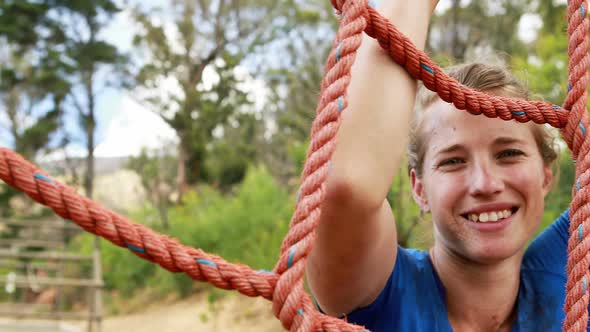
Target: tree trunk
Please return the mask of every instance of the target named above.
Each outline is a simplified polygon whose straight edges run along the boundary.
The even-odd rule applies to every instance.
[[[157,205],[158,212],[162,223],[163,228],[167,230],[168,229],[170,228],[169,223],[166,206],[165,205],[162,201],[159,201]]]
[[[178,145],[177,170],[177,177],[176,181],[178,194],[177,203],[181,203],[183,196],[187,189],[186,163],[187,162],[188,154],[184,145],[182,136]]]
[[[88,198],[92,198],[93,192],[93,182],[95,174],[94,167],[94,150],[95,144],[94,140],[95,124],[95,104],[93,90],[93,69],[88,74],[85,85],[88,103],[88,114],[86,115],[86,130],[87,146],[86,171],[84,185],[85,193]]]
[[[460,63],[464,61],[465,53],[465,49],[462,44],[459,37],[459,24],[460,0],[453,0],[452,13],[453,17],[452,21],[453,31],[451,47],[452,47],[452,53],[453,57],[456,62]]]

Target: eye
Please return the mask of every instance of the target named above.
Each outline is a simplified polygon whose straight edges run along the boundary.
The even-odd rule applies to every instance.
[[[458,165],[464,163],[465,161],[463,158],[455,157],[451,158],[449,158],[444,160],[439,163],[439,167],[444,166],[449,166]]]
[[[504,150],[498,154],[498,158],[508,158],[515,157],[519,156],[524,155],[524,152],[520,150],[516,149],[507,149],[505,150]]]

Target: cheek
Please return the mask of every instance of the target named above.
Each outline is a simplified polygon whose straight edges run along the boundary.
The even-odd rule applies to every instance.
[[[533,194],[537,194],[542,197],[544,196],[542,189],[544,185],[545,177],[544,170],[539,167],[516,167],[512,168],[508,168],[505,175],[506,183],[509,184],[516,189],[520,191]]]
[[[507,177],[507,185],[518,195],[520,195],[526,207],[525,211],[527,220],[535,221],[535,223],[531,223],[531,228],[539,223],[542,218],[544,211],[545,190],[544,185],[545,175],[542,169],[532,167],[516,169],[510,172]]]
[[[468,180],[466,175],[459,172],[457,173],[435,174],[431,174],[426,184],[426,192],[431,211],[434,216],[444,213],[451,213],[458,200],[459,200],[466,195],[466,185],[461,185],[467,183]]]

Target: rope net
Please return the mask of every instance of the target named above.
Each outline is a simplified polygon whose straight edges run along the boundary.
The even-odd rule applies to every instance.
[[[158,264],[169,271],[185,273],[194,280],[208,282],[222,289],[235,290],[250,297],[261,296],[271,301],[274,314],[288,331],[368,331],[360,327],[318,312],[303,287],[304,267],[315,238],[314,230],[318,222],[330,160],[336,144],[335,137],[340,124],[340,115],[347,107],[346,91],[351,79],[350,72],[364,33],[376,39],[395,62],[406,68],[409,74],[457,108],[475,114],[522,122],[547,123],[560,129],[576,164],[576,179],[570,211],[570,236],[568,244],[568,277],[566,288],[564,332],[586,332],[588,319],[588,289],[590,258],[590,210],[588,185],[590,181],[590,140],[587,136],[588,116],[586,110],[588,78],[589,21],[587,0],[568,0],[568,51],[569,57],[568,94],[563,106],[537,101],[528,101],[488,95],[463,86],[448,76],[423,52],[373,8],[373,2],[366,0],[330,0],[341,17],[340,25],[327,61],[320,97],[311,131],[311,140],[301,180],[297,204],[290,223],[290,229],[282,244],[280,257],[273,271],[255,271],[245,265],[229,263],[220,257],[188,246],[119,215],[76,193],[73,189],[58,182],[11,150],[0,147],[0,178],[8,184],[24,192],[38,203],[48,206],[60,217],[71,220],[87,231],[102,237],[121,247],[127,248],[139,257]]]

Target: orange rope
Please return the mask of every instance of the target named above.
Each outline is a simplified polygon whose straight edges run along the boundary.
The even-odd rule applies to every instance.
[[[418,49],[388,21],[377,13],[366,0],[330,0],[337,11],[343,14],[333,47],[326,64],[326,73],[321,85],[321,95],[312,127],[311,140],[302,176],[297,205],[292,218],[289,231],[282,244],[280,258],[273,271],[255,271],[247,266],[229,263],[219,257],[185,245],[115,213],[78,194],[72,189],[52,179],[36,167],[11,150],[0,148],[0,178],[10,185],[24,192],[34,200],[53,209],[59,216],[73,221],[89,232],[101,236],[119,246],[127,248],[140,257],[158,264],[171,272],[183,272],[195,280],[209,282],[220,288],[237,290],[247,296],[260,296],[273,301],[273,311],[288,331],[367,331],[360,327],[322,314],[315,310],[311,300],[302,287],[306,259],[315,239],[314,229],[318,224],[330,159],[335,148],[335,136],[340,124],[340,115],[347,107],[346,91],[350,80],[350,71],[364,32],[377,39],[393,60],[405,68],[415,78],[423,81],[426,87],[438,93],[441,98],[470,113],[523,122],[547,123],[560,129],[576,161],[576,178],[570,212],[571,219],[568,261],[568,275],[565,311],[564,331],[586,332],[588,317],[588,290],[590,258],[590,207],[588,203],[590,176],[590,141],[587,137],[588,117],[586,110],[588,75],[588,5],[586,0],[570,0],[568,5],[569,71],[568,95],[563,107],[543,102],[521,100],[488,95],[463,86],[448,76],[423,52]]]

